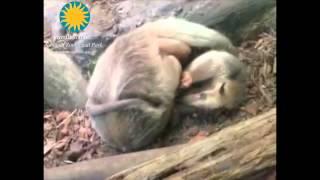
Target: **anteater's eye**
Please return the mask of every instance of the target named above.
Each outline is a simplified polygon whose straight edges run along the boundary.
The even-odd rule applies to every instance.
[[[206,99],[207,95],[204,93],[200,93],[200,99]]]
[[[223,95],[225,94],[225,83],[223,83],[220,88],[219,91],[220,94]]]

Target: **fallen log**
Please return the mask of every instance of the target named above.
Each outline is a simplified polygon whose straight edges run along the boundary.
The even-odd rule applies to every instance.
[[[193,180],[204,179],[217,179],[221,180],[244,179],[251,179],[255,177],[260,180],[263,173],[267,171],[274,169],[276,165],[276,107],[267,112],[229,127],[227,127],[205,139],[194,144],[185,147],[175,152],[165,154],[161,156],[128,169],[107,178],[106,180],[138,180],[146,179],[150,180],[157,179],[189,179]]]
[[[103,158],[86,161],[80,162],[74,164],[57,167],[54,168],[44,169],[44,180],[101,180],[125,169],[138,164],[154,158],[163,154],[173,152],[181,148],[184,145],[175,145],[177,146],[168,147],[164,148],[154,149],[143,151],[130,153],[121,155],[111,156]]]

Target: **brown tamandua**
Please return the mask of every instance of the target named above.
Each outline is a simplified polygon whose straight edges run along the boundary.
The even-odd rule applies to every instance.
[[[215,49],[234,49],[233,45],[225,36],[218,32],[205,26],[182,19],[171,17],[147,23],[136,29],[120,36],[114,40],[98,59],[87,89],[88,100],[86,106],[87,111],[91,119],[94,128],[102,139],[111,147],[123,152],[139,150],[153,142],[165,128],[171,115],[177,90],[179,86],[182,72],[181,63],[189,56],[192,47],[205,47]]]

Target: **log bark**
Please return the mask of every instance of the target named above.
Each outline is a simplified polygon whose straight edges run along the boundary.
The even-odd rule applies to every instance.
[[[131,153],[121,155],[111,156],[103,158],[86,161],[80,162],[74,164],[57,167],[44,170],[44,180],[102,180],[112,175],[125,169],[138,164],[157,157],[163,154],[167,153],[171,153],[180,149],[183,145],[177,145],[175,146],[149,150]]]
[[[86,100],[86,96],[85,92],[87,84],[86,80],[84,80],[79,69],[66,55],[59,53],[54,52],[44,47],[44,102],[46,108],[52,108],[59,109],[72,110],[76,108],[83,108]]]
[[[276,164],[276,109],[274,108],[267,112],[251,119],[240,122],[238,124],[225,128],[205,139],[194,144],[184,147],[179,151],[163,155],[152,160],[148,161],[107,178],[106,180],[127,180],[146,179],[150,180],[155,179],[168,179],[172,180],[179,179],[215,179],[223,180],[242,179],[251,179],[255,176],[257,180],[267,171],[275,168]]]

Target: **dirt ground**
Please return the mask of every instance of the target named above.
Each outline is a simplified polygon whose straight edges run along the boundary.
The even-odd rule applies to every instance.
[[[275,33],[262,33],[256,40],[243,42],[239,48],[240,54],[240,59],[248,66],[250,75],[247,88],[248,92],[248,98],[239,109],[232,112],[225,112],[218,115],[214,116],[209,112],[196,112],[182,119],[178,126],[168,129],[166,133],[147,148],[154,148],[167,146],[184,143],[191,143],[202,139],[209,135],[222,129],[222,128],[257,115],[270,109],[276,106],[276,42]],[[50,110],[44,113],[44,166],[47,168],[54,167],[86,160],[104,157],[117,154],[116,152],[106,148],[91,126],[89,118],[84,110],[75,110],[72,112]]]

